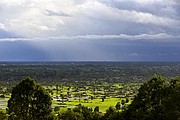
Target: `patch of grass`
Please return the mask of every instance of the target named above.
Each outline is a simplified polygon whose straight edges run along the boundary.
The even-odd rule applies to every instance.
[[[82,103],[82,105],[87,106],[93,108],[93,111],[95,107],[98,106],[99,106],[100,110],[100,112],[104,112],[102,113],[106,112],[106,111],[110,106],[114,106],[118,103],[116,102],[121,102],[121,99],[117,98],[106,98],[103,103],[101,99],[97,99],[90,101],[92,102],[86,103]]]
[[[64,112],[64,110],[68,110],[66,109],[68,108],[72,108],[78,105],[79,104],[81,104],[85,106],[90,107],[94,110],[95,107],[98,106],[100,107],[100,112],[105,113],[106,111],[110,106],[115,107],[115,106],[117,103],[118,102],[122,102],[120,101],[124,99],[125,100],[124,98],[113,98],[109,97],[108,99],[107,97],[103,103],[101,99],[88,100],[88,101],[81,100],[79,103],[79,100],[75,100],[70,102],[65,102],[65,106],[66,104],[67,108],[59,108],[62,109]],[[54,102],[54,106],[59,106],[58,102]],[[127,103],[127,104],[131,104],[129,103],[131,102]]]

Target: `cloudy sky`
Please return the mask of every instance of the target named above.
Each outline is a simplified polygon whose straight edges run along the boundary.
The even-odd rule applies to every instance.
[[[97,61],[95,60],[102,61],[180,61],[180,0],[0,0],[0,61]]]

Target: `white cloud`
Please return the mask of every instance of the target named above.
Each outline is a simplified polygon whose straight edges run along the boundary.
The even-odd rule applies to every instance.
[[[4,29],[5,28],[4,24],[0,23],[0,29]]]
[[[148,34],[132,35],[123,34],[115,35],[84,35],[70,36],[62,35],[64,36],[55,37],[51,37],[37,38],[31,37],[33,38],[1,38],[0,41],[33,41],[31,42],[36,41],[34,42],[39,41],[46,41],[63,40],[72,40],[70,41],[75,40],[100,40],[98,39],[103,40],[103,39],[108,40],[114,39],[125,40],[152,40],[150,41],[154,40],[157,41],[161,40],[161,42],[168,42],[166,41],[170,42],[174,40],[180,39],[180,35],[176,36],[170,35],[163,33],[159,33],[161,34],[152,34],[154,35]]]
[[[107,5],[112,3],[110,0],[103,1],[101,0],[54,0],[2,0],[0,2],[0,15],[2,18],[0,21],[0,28],[6,31],[20,36],[27,37],[37,38],[54,37],[52,36],[58,37],[64,35],[71,35],[96,34],[106,34],[109,32],[116,35],[118,30],[119,34],[123,34],[121,33],[130,34],[131,28],[130,24],[142,29],[139,33],[138,29],[136,34],[143,33],[145,28],[148,32],[155,31],[151,29],[152,27],[157,28],[156,34],[163,32],[157,29],[164,29],[164,33],[170,29],[174,28],[178,30],[177,26],[180,26],[180,21],[168,16],[175,16],[177,11],[171,7],[175,4],[175,0],[126,0],[130,2],[134,2],[134,4],[147,6],[151,4],[155,4],[160,6],[160,10],[156,13],[160,12],[160,15],[149,12],[145,12],[140,10],[134,9],[125,9],[117,8],[112,5]],[[119,2],[126,1],[124,0],[113,0]],[[167,15],[161,15],[162,13]],[[172,13],[174,15],[168,15]],[[146,26],[139,26],[144,25]],[[112,32],[116,31],[115,33]],[[143,34],[149,34],[145,33]]]
[[[178,25],[179,23],[179,21],[169,18],[157,16],[149,13],[145,13],[132,10],[123,10],[110,7],[96,1],[91,1],[79,6],[82,11],[87,11],[83,14],[92,17],[102,19],[100,20],[107,19],[117,21],[123,21],[139,23],[146,24],[153,24],[167,26],[171,26]]]

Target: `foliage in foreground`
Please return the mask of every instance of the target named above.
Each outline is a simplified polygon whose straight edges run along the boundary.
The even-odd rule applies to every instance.
[[[39,85],[36,84],[35,81],[30,78],[27,78],[21,82],[13,88],[11,97],[8,102],[8,106],[7,113],[9,116],[8,120],[46,120],[50,119],[51,113],[51,98],[49,94],[45,92],[44,88]]]
[[[180,117],[180,101],[179,103],[180,97],[180,79],[179,77],[172,79],[169,83],[161,76],[156,76],[151,79],[151,80],[146,83],[145,83],[140,87],[139,92],[132,103],[128,108],[128,109],[122,112],[122,117],[126,120],[156,120],[178,120]]]

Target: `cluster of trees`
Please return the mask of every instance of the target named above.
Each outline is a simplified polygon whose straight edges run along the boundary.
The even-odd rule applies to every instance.
[[[180,97],[180,77],[177,77],[169,81],[164,78],[161,76],[156,76],[151,79],[151,80],[146,83],[145,83],[140,87],[139,92],[132,103],[128,108],[128,109],[122,112],[123,119],[124,118],[128,120],[141,120],[139,119],[148,120],[146,119],[151,120],[179,120],[180,118],[180,101],[179,103]]]
[[[13,88],[11,97],[8,102],[7,115],[0,113],[0,118],[11,120],[179,120],[180,118],[180,77],[177,77],[171,80],[166,80],[160,75],[155,76],[149,81],[143,84],[140,88],[138,93],[131,104],[126,108],[122,111],[119,111],[119,104],[117,104],[115,108],[111,107],[107,110],[105,114],[99,112],[99,108],[98,106],[93,110],[90,108],[80,105],[73,109],[69,109],[65,112],[56,114],[53,115],[51,107],[51,98],[48,93],[45,92],[44,88],[34,82],[34,80],[27,78],[15,87]]]

